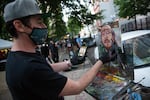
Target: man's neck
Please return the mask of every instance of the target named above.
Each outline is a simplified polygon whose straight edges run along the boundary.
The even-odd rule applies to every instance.
[[[38,47],[30,40],[32,39],[26,38],[16,38],[18,39],[14,39],[13,44],[11,51],[18,51],[31,52],[36,52],[35,48]]]

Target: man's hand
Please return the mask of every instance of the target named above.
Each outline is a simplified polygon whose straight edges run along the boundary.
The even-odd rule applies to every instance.
[[[83,63],[85,60],[85,56],[80,56],[74,55],[72,59],[70,59],[70,61],[72,64],[73,65],[77,65]]]
[[[101,60],[103,63],[104,64],[108,62],[113,61],[117,58],[117,53],[116,55],[115,48],[114,50],[108,53],[103,53],[101,57],[98,59]]]

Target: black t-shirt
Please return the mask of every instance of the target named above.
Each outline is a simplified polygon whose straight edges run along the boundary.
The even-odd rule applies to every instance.
[[[12,94],[14,100],[60,100],[58,95],[61,92],[65,85],[67,81],[67,77],[63,76],[56,72],[54,72],[52,68],[48,64],[43,56],[37,53],[30,53],[19,51],[15,52],[11,52],[9,53],[6,65],[6,80],[9,88]]]

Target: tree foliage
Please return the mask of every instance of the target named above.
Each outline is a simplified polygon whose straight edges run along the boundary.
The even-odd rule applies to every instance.
[[[78,34],[81,29],[82,25],[82,23],[75,17],[70,17],[68,21],[68,26],[67,24],[68,28],[68,32],[71,33],[72,33],[72,38],[73,36],[73,35],[77,34],[77,32]]]
[[[88,10],[84,5],[80,4],[80,0],[37,0],[41,9],[43,13],[45,13],[44,17],[44,21],[48,27],[50,33],[49,36],[52,34],[56,34],[52,36],[57,36],[55,37],[60,38],[65,35],[66,35],[67,31],[67,27],[65,22],[64,22],[62,18],[63,18],[63,10],[66,8],[70,9],[69,10],[68,15],[69,13],[70,22],[68,22],[69,27],[70,27],[70,31],[72,30],[70,26],[73,25],[72,26],[76,25],[77,30],[78,30],[85,24],[89,25],[89,24],[93,23],[94,19],[99,18],[101,18],[100,13],[99,16],[91,15],[88,11]],[[0,3],[0,9],[1,11],[0,16],[2,19],[3,13],[2,13],[4,5],[9,2],[13,1],[15,0],[1,0]],[[2,20],[0,20],[0,25],[2,26],[0,30],[0,34],[1,33],[7,32],[4,29],[4,21]]]
[[[100,12],[95,15],[92,15],[90,11],[88,9],[88,5],[84,4],[86,5],[84,5],[80,3],[77,3],[80,5],[74,4],[73,10],[71,12],[68,23],[68,28],[71,30],[72,27],[73,29],[72,30],[74,33],[78,33],[83,26],[87,25],[87,26],[94,23],[94,20],[98,19],[102,19],[103,17],[101,13],[103,12]],[[76,31],[74,28],[77,28]]]
[[[124,18],[128,17],[131,18],[138,14],[142,15],[146,15],[149,11],[150,13],[150,4],[149,0],[114,0],[114,2],[117,6],[118,4],[119,10],[118,16],[119,14],[119,16]]]
[[[11,0],[0,0],[0,38],[7,39],[11,38],[10,37],[10,35],[6,32],[5,27],[5,23],[3,19],[3,11],[4,7],[7,3],[13,1]]]

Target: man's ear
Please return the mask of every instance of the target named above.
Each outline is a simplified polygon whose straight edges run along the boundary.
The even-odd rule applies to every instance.
[[[15,20],[14,19],[13,24],[16,30],[17,31],[22,33],[25,32],[25,27],[20,20]]]

